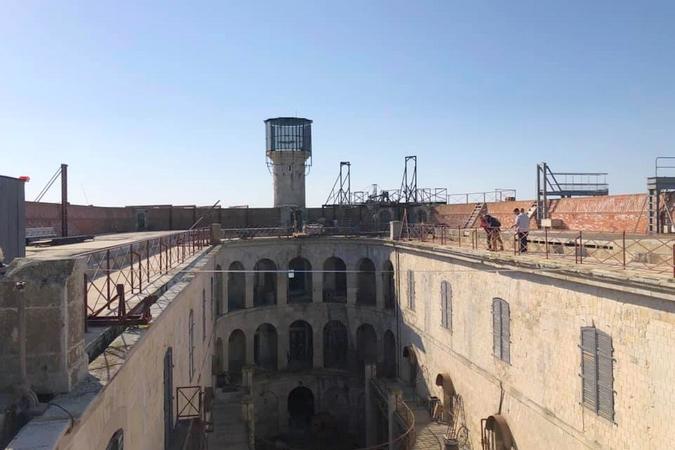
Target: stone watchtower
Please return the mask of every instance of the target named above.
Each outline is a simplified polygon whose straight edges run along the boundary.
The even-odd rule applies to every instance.
[[[311,165],[312,146],[311,135],[311,120],[303,118],[287,117],[265,119],[266,131],[266,149],[267,163],[273,176],[274,192],[274,207],[278,207],[293,210],[305,208],[305,177],[307,168]]]

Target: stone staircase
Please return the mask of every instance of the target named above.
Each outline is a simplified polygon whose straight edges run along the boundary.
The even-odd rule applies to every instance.
[[[242,407],[241,403],[245,394],[239,390],[231,392],[224,392],[220,389],[216,389],[212,412],[213,427],[214,431],[207,434],[208,450],[249,450],[248,439],[248,431],[245,423],[242,418]]]

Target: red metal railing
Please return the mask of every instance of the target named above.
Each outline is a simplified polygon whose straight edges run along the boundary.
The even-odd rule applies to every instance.
[[[142,240],[85,254],[87,267],[84,276],[85,315],[90,322],[118,321],[147,319],[152,298],[146,299],[142,297],[150,293],[149,288],[151,284],[192,255],[210,244],[209,229],[196,229],[187,231],[174,233],[151,239]]]
[[[552,231],[545,229],[531,231],[527,237],[527,255],[535,255],[549,259],[566,259],[580,265],[585,264],[594,264],[602,267],[643,270],[648,272],[675,276],[675,238],[664,235],[643,236],[623,233],[605,233],[578,231]],[[451,228],[443,225],[409,224],[402,231],[401,239],[406,240],[428,242],[476,250],[489,250],[488,234],[483,229],[469,228]],[[495,243],[504,245],[502,250],[518,256],[520,248],[516,233],[511,230],[502,230],[496,233],[500,240]]]

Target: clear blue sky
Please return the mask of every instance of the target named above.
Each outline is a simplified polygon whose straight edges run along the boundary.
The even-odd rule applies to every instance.
[[[268,206],[272,204],[272,181],[264,163],[264,118],[295,114],[314,119],[314,165],[307,181],[308,205],[321,205],[331,188],[341,160],[352,161],[352,189],[361,190],[373,182],[389,188],[399,187],[405,154],[419,155],[419,186],[441,186],[453,193],[515,187],[527,199],[534,195],[535,163],[545,159],[557,170],[608,171],[611,193],[643,192],[656,155],[675,155],[675,2],[603,1],[388,1],[176,2],[0,1],[0,175],[31,175],[26,197],[31,200],[62,161],[70,165],[71,203],[114,205],[158,203],[205,204]],[[55,188],[46,200],[59,199]]]

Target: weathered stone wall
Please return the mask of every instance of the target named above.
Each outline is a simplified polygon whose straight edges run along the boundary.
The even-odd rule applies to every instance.
[[[89,364],[89,375],[73,392],[57,397],[52,401],[68,410],[76,419],[72,426],[61,410],[51,407],[44,416],[34,420],[24,427],[9,447],[15,448],[55,448],[59,450],[105,449],[116,430],[124,430],[124,449],[141,450],[164,448],[164,359],[168,348],[172,349],[173,361],[172,420],[176,421],[176,388],[180,386],[195,386],[204,387],[213,385],[212,373],[214,297],[210,290],[215,250],[196,260],[190,271],[180,276],[152,308],[153,321],[146,327],[131,327],[114,341],[102,354]],[[190,373],[190,361],[189,321],[191,310],[194,318],[194,373]]]
[[[632,448],[669,448],[675,438],[675,431],[668,425],[675,417],[672,407],[675,396],[670,374],[675,373],[675,355],[670,344],[675,340],[675,305],[672,294],[660,293],[661,288],[635,287],[638,283],[615,280],[606,283],[571,274],[535,272],[519,269],[496,272],[485,265],[419,250],[406,245],[398,250],[402,326],[399,345],[414,347],[421,370],[420,394],[432,393],[442,398],[442,391],[434,384],[437,374],[449,374],[457,391],[463,398],[467,423],[474,448],[480,448],[480,419],[500,412],[507,420],[519,449]],[[613,338],[615,420],[611,422],[582,406],[580,328],[593,325]],[[506,299],[510,306],[510,363],[505,363],[493,355],[492,317],[492,298]],[[452,331],[441,327],[440,283],[448,280],[452,290]],[[415,271],[415,311],[407,307],[407,270]],[[401,376],[408,376],[407,360],[401,360]]]
[[[228,361],[228,338],[234,330],[241,329],[246,337],[247,364],[253,364],[254,335],[257,328],[264,322],[274,326],[278,334],[278,360],[280,369],[286,368],[288,348],[288,327],[296,320],[305,320],[312,326],[314,367],[323,368],[323,328],[329,320],[338,320],[348,328],[352,352],[355,345],[357,328],[364,324],[373,325],[377,336],[379,350],[383,344],[383,336],[386,330],[394,331],[394,310],[384,308],[382,269],[392,251],[372,241],[356,240],[352,241],[341,238],[315,239],[271,239],[248,241],[234,241],[224,244],[216,262],[226,272],[233,262],[240,262],[246,271],[246,309],[227,312],[228,276],[223,277],[224,302],[222,310],[226,313],[217,319],[216,334],[223,342],[223,361]],[[308,260],[315,271],[312,281],[312,303],[289,304],[287,295],[288,283],[288,262],[296,256],[302,256]],[[340,258],[346,263],[347,279],[347,304],[323,303],[323,262],[332,255]],[[280,271],[277,275],[277,305],[254,307],[254,277],[253,268],[257,261],[264,258],[272,260]],[[376,270],[376,304],[372,306],[356,305],[358,261],[367,256],[374,262]]]
[[[82,282],[84,274],[84,262],[76,259],[59,259],[33,260],[21,258],[14,261],[0,282],[0,390],[7,389],[20,382],[20,332],[19,307],[22,303],[25,308],[26,361],[28,382],[38,394],[49,394],[67,392],[85,376],[87,362],[84,347],[84,302]]]

